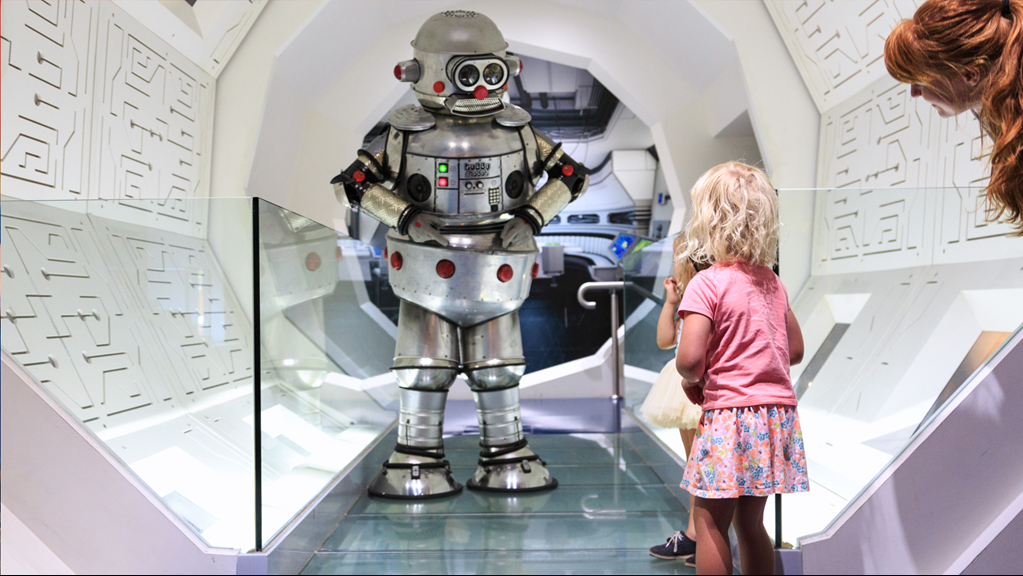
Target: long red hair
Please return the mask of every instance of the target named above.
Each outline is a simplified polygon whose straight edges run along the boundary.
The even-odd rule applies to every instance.
[[[926,86],[958,105],[964,105],[963,96],[948,88],[955,79],[963,79],[970,70],[977,71],[982,79],[978,86],[982,107],[980,119],[983,128],[993,139],[991,159],[992,171],[986,194],[995,212],[994,219],[1004,219],[1018,228],[1017,235],[1023,235],[1023,0],[1009,0],[1009,14],[1004,14],[1001,0],[926,0],[910,20],[902,21],[890,34],[885,45],[885,62],[890,75],[902,82]]]

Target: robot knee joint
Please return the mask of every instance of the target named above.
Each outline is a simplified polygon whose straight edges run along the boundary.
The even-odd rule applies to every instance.
[[[498,390],[509,388],[517,386],[526,368],[525,364],[508,364],[496,366],[484,366],[473,368],[467,367],[465,371],[471,389],[476,392]]]

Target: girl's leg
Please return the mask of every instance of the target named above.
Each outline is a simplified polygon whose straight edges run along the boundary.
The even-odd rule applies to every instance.
[[[707,499],[697,497],[694,511],[696,528],[701,539],[697,547],[696,558],[696,568],[697,574],[732,574],[732,559],[728,531],[739,499]]]
[[[769,497],[740,497],[737,504],[733,523],[738,539],[740,554],[741,570],[743,575],[766,574],[775,574],[775,556],[773,544],[763,522],[764,511]]]
[[[689,519],[685,535],[693,541],[697,541],[697,532],[695,526],[695,497],[691,493],[689,507]],[[695,429],[679,429],[687,459],[690,457],[697,430]]]

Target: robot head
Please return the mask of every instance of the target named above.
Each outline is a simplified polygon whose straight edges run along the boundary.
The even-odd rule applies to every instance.
[[[490,115],[503,109],[501,98],[507,90],[507,82],[522,71],[521,59],[506,54],[507,43],[494,22],[484,15],[470,11],[457,10],[443,12],[433,16],[423,24],[413,42],[414,59],[399,63],[393,71],[397,79],[413,84],[413,89],[420,103],[433,111],[465,116]]]

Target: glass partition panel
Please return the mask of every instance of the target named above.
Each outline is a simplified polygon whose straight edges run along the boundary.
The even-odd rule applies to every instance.
[[[674,356],[674,349],[660,350],[656,343],[656,328],[664,302],[665,292],[663,281],[672,274],[672,239],[665,239],[639,250],[635,250],[625,256],[622,261],[625,283],[624,296],[626,313],[624,358],[625,364],[631,368],[625,382],[625,406],[638,412],[657,375]]]
[[[2,240],[2,348],[21,367],[210,546],[247,550],[255,547],[254,431],[250,422],[257,376],[251,312],[242,303],[252,303],[253,255],[251,237],[252,201],[248,199],[143,201],[139,200],[21,201],[4,199],[0,204]],[[208,240],[211,207],[223,225],[232,224],[242,232],[215,251]],[[233,275],[228,275],[220,263],[230,260]]]
[[[175,514],[210,547],[260,549],[389,427],[397,415],[397,386],[389,372],[396,328],[366,297],[371,272],[387,275],[378,251],[305,218],[262,201],[249,199],[25,201],[2,199],[2,279],[2,349],[148,487]]]
[[[810,492],[783,496],[783,540],[796,545],[799,538],[822,531],[911,443],[917,433],[959,393],[1023,324],[1023,239],[1012,237],[1009,225],[988,220],[992,213],[981,189],[967,188],[780,190],[782,222],[780,268],[783,279],[810,263],[810,275],[801,286],[788,285],[790,303],[803,331],[805,360],[792,368],[808,462]],[[648,307],[642,321],[631,317],[625,340],[627,406],[637,412],[663,358],[651,335],[660,306]],[[660,282],[670,273],[665,248],[670,239],[625,258],[626,298],[651,299],[639,287],[661,295]],[[774,507],[769,505],[765,520],[774,535]],[[666,441],[678,436],[677,432],[654,429]],[[798,236],[812,229],[812,239]]]
[[[386,277],[388,266],[370,266],[384,260],[380,251],[297,214],[262,200],[258,201],[260,324],[262,383],[261,404],[261,456],[262,536],[266,543],[370,444],[388,429],[397,416],[397,384],[390,372],[395,347],[396,325],[372,303],[367,290],[373,273]]]

